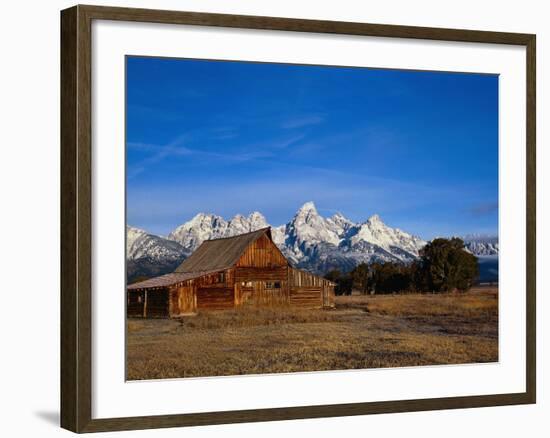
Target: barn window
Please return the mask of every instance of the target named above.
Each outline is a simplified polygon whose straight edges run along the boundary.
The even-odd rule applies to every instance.
[[[275,282],[266,282],[266,288],[269,289],[280,289],[281,287],[281,283],[277,281]]]
[[[225,281],[225,274],[226,273],[222,272],[218,274],[218,283],[224,283]]]

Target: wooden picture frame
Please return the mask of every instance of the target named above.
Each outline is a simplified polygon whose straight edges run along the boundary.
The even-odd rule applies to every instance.
[[[535,60],[536,36],[529,34],[495,32],[281,18],[88,6],[78,6],[61,11],[61,426],[75,432],[88,432],[156,428],[358,415],[536,403],[536,316],[535,183],[535,118],[536,98]],[[91,26],[93,20],[108,20],[302,32],[485,43],[525,46],[526,50],[526,94],[527,198],[526,297],[526,391],[521,393],[374,402],[170,415],[99,419],[92,419],[92,294],[91,290],[92,202],[91,110],[92,106],[91,81],[92,58],[91,47]]]

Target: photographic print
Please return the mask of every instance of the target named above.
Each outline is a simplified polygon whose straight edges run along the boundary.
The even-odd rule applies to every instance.
[[[498,362],[498,280],[499,230],[498,75],[465,73],[127,56],[126,61],[126,374],[128,380],[183,378]]]

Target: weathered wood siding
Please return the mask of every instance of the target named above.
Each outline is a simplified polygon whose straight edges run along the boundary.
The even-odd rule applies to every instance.
[[[251,243],[237,262],[235,266],[238,267],[246,267],[269,268],[280,266],[288,266],[288,262],[275,244],[264,234],[255,241]]]
[[[236,282],[259,281],[286,281],[288,269],[285,265],[271,268],[241,267],[235,268],[234,272],[235,280]]]
[[[289,268],[288,275],[290,294],[290,305],[305,307],[334,307],[334,287],[331,282],[319,276],[314,275],[308,272],[293,268]]]
[[[189,280],[176,285],[172,288],[170,298],[170,316],[173,317],[185,314],[193,313],[199,310],[214,310],[230,308],[235,305],[234,294],[234,275],[233,270],[227,270],[202,276],[195,279]]]
[[[170,291],[170,317],[192,313],[196,311],[196,297],[194,287],[187,282],[184,284],[172,287]]]
[[[289,299],[288,278],[288,262],[277,247],[267,236],[265,234],[249,245],[236,264],[234,270],[234,289],[235,305],[240,306],[275,306],[288,304]]]
[[[237,306],[244,305],[271,306],[288,304],[288,266],[277,266],[272,268],[258,267],[236,267],[234,271],[235,283],[234,287],[235,291],[235,302]]]
[[[285,278],[284,280],[274,282],[258,281],[237,282],[235,285],[235,290],[236,304],[240,306],[279,306],[288,304],[289,300],[288,290],[288,283]]]
[[[226,309],[234,307],[234,292],[233,288],[219,287],[199,287],[197,290],[197,310],[217,310]]]

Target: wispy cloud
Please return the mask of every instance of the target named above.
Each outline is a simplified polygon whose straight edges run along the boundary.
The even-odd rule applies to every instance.
[[[312,125],[316,125],[321,123],[325,120],[322,116],[318,115],[307,115],[286,120],[280,125],[284,129],[292,129],[304,127]]]
[[[171,122],[183,120],[187,117],[184,115],[177,111],[171,110],[164,107],[151,106],[145,105],[133,104],[129,104],[127,107],[128,114],[140,120],[146,120],[150,122],[152,120],[156,120],[171,121]]]
[[[187,146],[198,140],[206,142],[216,139],[220,139],[219,134],[228,134],[232,132],[229,128],[225,130],[216,130],[212,134],[196,133],[189,132],[179,136],[167,144],[162,145],[140,142],[128,142],[127,147],[134,150],[149,153],[148,157],[136,163],[129,168],[127,176],[131,179],[145,171],[150,167],[166,159],[181,156],[193,156],[206,159],[209,164],[214,160],[227,163],[240,163],[257,160],[263,161],[272,159],[282,150],[286,149],[304,139],[306,134],[286,135],[278,138],[246,144],[229,152],[221,152],[194,148]]]
[[[129,142],[128,147],[145,149],[151,151],[152,154],[128,169],[127,177],[130,179],[138,175],[154,164],[160,162],[166,158],[172,156],[190,155],[193,151],[183,145],[186,140],[186,134],[179,136],[172,141],[164,145],[158,145],[135,142]]]
[[[127,142],[126,144],[127,148],[138,151],[151,151],[156,149],[159,148],[159,145],[151,143],[137,142]]]
[[[488,203],[483,203],[473,206],[469,209],[469,213],[476,217],[489,215],[493,213],[498,212],[498,202],[486,202]]]

